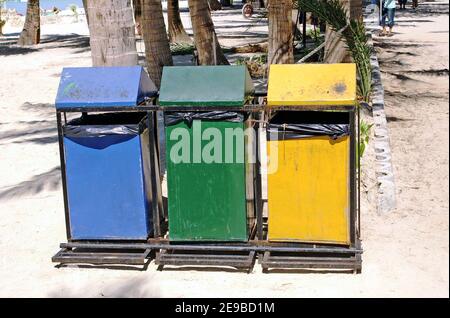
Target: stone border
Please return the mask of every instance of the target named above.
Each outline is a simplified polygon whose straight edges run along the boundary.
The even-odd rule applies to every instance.
[[[375,153],[376,173],[378,185],[377,210],[380,213],[385,213],[390,211],[396,207],[396,189],[393,169],[389,135],[385,110],[384,88],[382,83],[382,79],[377,55],[375,50],[371,33],[368,33],[369,37],[369,44],[372,49],[371,59],[372,75],[372,103],[374,126],[374,145]]]

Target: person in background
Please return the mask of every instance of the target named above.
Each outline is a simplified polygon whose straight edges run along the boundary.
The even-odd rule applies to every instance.
[[[380,23],[382,28],[382,30],[379,34],[379,36],[392,36],[393,34],[393,27],[395,22],[396,0],[384,0],[384,2],[382,6],[382,15]],[[389,31],[385,30],[387,25],[389,27]],[[387,24],[386,25],[386,20],[388,20]]]
[[[400,9],[406,9],[407,0],[399,0]]]
[[[418,6],[418,0],[412,0],[412,8],[415,10]]]

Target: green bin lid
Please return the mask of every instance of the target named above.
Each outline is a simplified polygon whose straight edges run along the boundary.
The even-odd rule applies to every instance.
[[[160,105],[165,106],[243,106],[246,101],[246,97],[254,92],[254,87],[249,72],[245,66],[178,66],[176,67],[164,67],[162,78],[159,100]]]

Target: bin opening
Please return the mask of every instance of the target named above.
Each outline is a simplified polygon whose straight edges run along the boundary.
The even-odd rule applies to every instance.
[[[66,125],[63,128],[65,137],[96,137],[112,135],[120,135],[133,136],[141,134],[147,127],[146,118],[146,113],[141,113],[131,112],[129,113],[109,113],[90,115],[88,114],[72,120]]]
[[[237,112],[219,111],[213,111],[209,112],[167,112],[165,116],[165,126],[172,126],[182,122],[185,122],[190,128],[194,120],[211,121],[231,122],[235,123],[239,123],[243,122],[247,120],[249,116],[247,113],[242,114]]]
[[[346,136],[350,135],[349,122],[349,114],[345,112],[305,112],[287,111],[285,112],[279,112],[271,119],[267,129],[268,140],[274,141],[291,139],[308,138],[318,136],[328,136],[334,140]]]
[[[86,114],[71,121],[63,127],[63,137],[66,171],[68,205],[70,217],[70,225],[71,237],[78,240],[146,240],[152,230],[150,203],[152,199],[151,184],[151,173],[149,143],[151,137],[149,131],[146,127],[146,113],[125,112],[125,113]]]
[[[269,123],[280,124],[349,124],[349,116],[348,112],[318,112],[310,111],[312,112],[286,111],[275,113]]]
[[[112,113],[92,114],[88,114],[74,119],[70,121],[67,125],[79,126],[90,125],[135,125],[140,123],[144,118],[147,114],[144,112],[128,112],[123,113]]]

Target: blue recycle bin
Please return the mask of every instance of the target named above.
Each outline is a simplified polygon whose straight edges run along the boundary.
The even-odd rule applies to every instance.
[[[151,174],[149,146],[149,133],[146,114],[137,112],[86,114],[65,124],[62,128],[66,172],[67,206],[71,240],[146,240],[153,232],[151,205]],[[122,67],[120,68],[78,68],[64,69],[56,102],[57,109],[67,111],[75,109],[82,111],[92,106],[113,108],[139,105],[144,99],[155,95],[156,89],[141,67]]]

